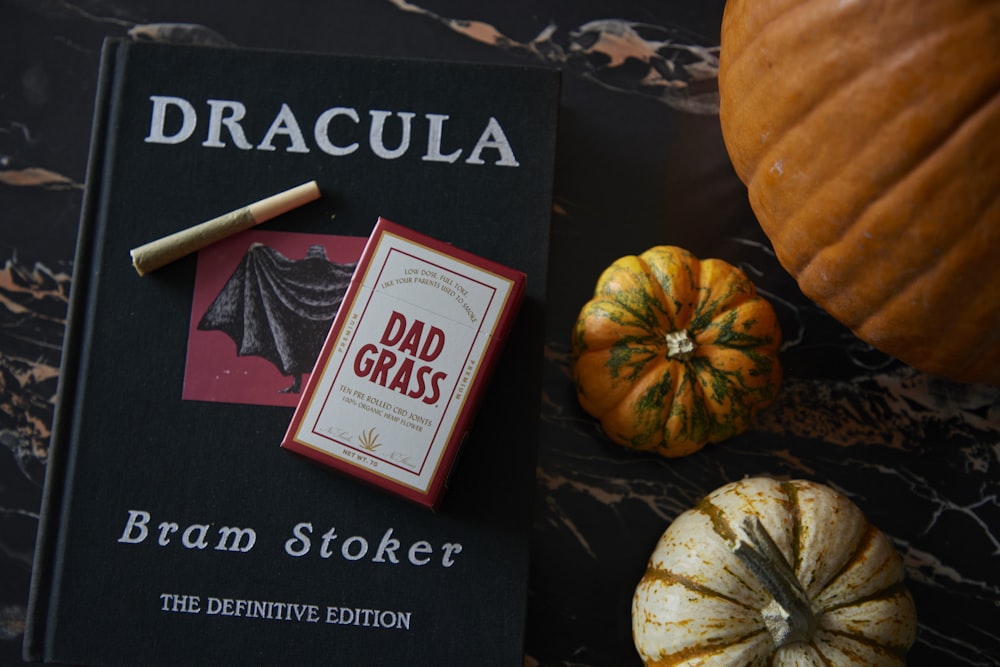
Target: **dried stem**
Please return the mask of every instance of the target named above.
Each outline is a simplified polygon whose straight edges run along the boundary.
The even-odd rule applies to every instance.
[[[816,615],[809,599],[789,564],[757,516],[744,519],[743,526],[752,544],[739,539],[732,547],[734,553],[751,571],[772,598],[772,602],[762,610],[763,619],[777,647],[796,642],[808,641],[816,629]]]
[[[667,332],[664,337],[667,345],[667,354],[668,358],[685,361],[691,358],[695,348],[695,344],[686,330]]]

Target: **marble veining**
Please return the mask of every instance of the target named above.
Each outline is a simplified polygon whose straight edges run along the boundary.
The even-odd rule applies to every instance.
[[[718,112],[717,81],[719,45],[707,44],[677,26],[656,24],[616,18],[602,18],[589,21],[569,30],[555,22],[548,23],[530,40],[518,41],[488,22],[444,16],[405,0],[388,0],[402,10],[432,18],[448,28],[473,40],[561,67],[592,82],[616,91],[649,95],[678,110],[691,113],[714,114]]]

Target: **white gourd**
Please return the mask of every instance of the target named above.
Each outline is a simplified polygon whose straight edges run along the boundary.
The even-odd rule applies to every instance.
[[[827,486],[803,480],[781,481],[759,477],[727,484],[678,517],[660,538],[634,594],[632,613],[633,638],[639,655],[647,667],[752,666],[904,665],[906,653],[916,638],[916,612],[912,598],[904,584],[904,568],[890,540],[869,522],[854,502]]]

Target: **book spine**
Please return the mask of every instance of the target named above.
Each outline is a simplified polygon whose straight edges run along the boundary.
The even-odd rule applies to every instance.
[[[99,185],[104,168],[105,149],[113,86],[121,41],[109,38],[103,43],[96,92],[84,191],[77,240],[59,376],[57,405],[55,409],[46,467],[46,475],[39,516],[22,650],[24,661],[35,662],[45,660],[50,630],[49,623],[61,537],[64,489],[70,457],[72,427],[76,390],[80,383],[79,368],[86,318],[88,287],[94,253],[96,217],[101,189]]]

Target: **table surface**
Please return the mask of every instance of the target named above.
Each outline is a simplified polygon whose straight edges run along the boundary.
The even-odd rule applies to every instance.
[[[723,1],[607,1],[470,3],[396,0],[253,1],[0,0],[0,436],[0,663],[17,665],[79,212],[100,43],[107,36],[301,50],[555,66],[564,70],[553,215],[551,285],[542,439],[539,456],[526,665],[638,665],[630,634],[629,602],[655,540],[676,515],[727,481],[757,474],[822,481],[847,494],[892,538],[903,558],[921,621],[911,665],[1000,665],[1000,531],[1000,391],[929,378],[867,347],[810,302],[777,263],[746,202],[746,192],[730,166],[718,127],[715,73]],[[569,332],[601,269],[618,257],[665,243],[687,247],[701,257],[718,256],[744,268],[777,308],[786,341],[781,353],[785,374],[782,394],[750,432],[683,459],[669,460],[630,453],[608,442],[577,405],[570,380]]]

